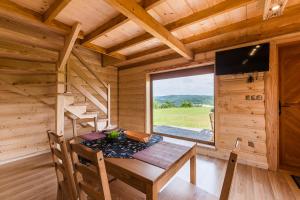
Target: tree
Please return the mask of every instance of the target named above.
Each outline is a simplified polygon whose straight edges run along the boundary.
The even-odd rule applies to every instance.
[[[189,101],[185,101],[187,100],[183,101],[182,100],[180,107],[183,107],[188,108],[193,106],[193,104]]]
[[[160,104],[158,101],[154,100],[153,103],[153,108],[155,109],[159,109],[161,105]]]
[[[160,108],[170,108],[175,107],[175,104],[169,101],[164,102],[163,104],[161,104]]]

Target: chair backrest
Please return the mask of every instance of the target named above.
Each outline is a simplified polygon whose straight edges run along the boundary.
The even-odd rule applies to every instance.
[[[74,179],[73,174],[73,170],[70,157],[67,149],[66,142],[63,136],[60,136],[51,131],[47,131],[53,161],[58,182],[58,187],[62,187],[65,186],[64,190],[65,189],[69,191],[64,191],[62,192],[67,192],[67,196],[72,200],[76,200],[77,198],[77,193]],[[60,184],[64,184],[63,186]]]
[[[111,200],[111,195],[109,186],[108,177],[106,171],[105,164],[102,152],[97,152],[81,144],[76,143],[75,140],[70,140],[70,147],[72,162],[73,162],[75,182],[80,200],[86,199],[86,197],[93,199],[98,199]]]
[[[230,193],[230,191],[234,175],[237,163],[238,153],[240,146],[241,139],[239,138],[237,138],[234,149],[230,154],[224,179],[222,188],[220,198],[220,200],[228,200]]]

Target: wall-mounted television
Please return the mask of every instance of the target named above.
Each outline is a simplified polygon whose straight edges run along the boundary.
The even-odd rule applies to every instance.
[[[261,44],[250,46],[234,49],[216,52],[216,75],[236,74],[267,71],[269,70],[269,42]]]

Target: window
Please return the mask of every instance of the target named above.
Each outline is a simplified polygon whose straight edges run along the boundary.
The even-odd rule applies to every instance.
[[[151,123],[152,132],[171,137],[208,144],[214,144],[214,79],[213,66],[207,66],[162,73],[151,75],[151,102]]]

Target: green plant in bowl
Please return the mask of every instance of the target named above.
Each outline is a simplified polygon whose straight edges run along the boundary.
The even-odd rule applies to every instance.
[[[119,137],[119,132],[117,131],[111,131],[107,136],[108,139],[115,139]]]

